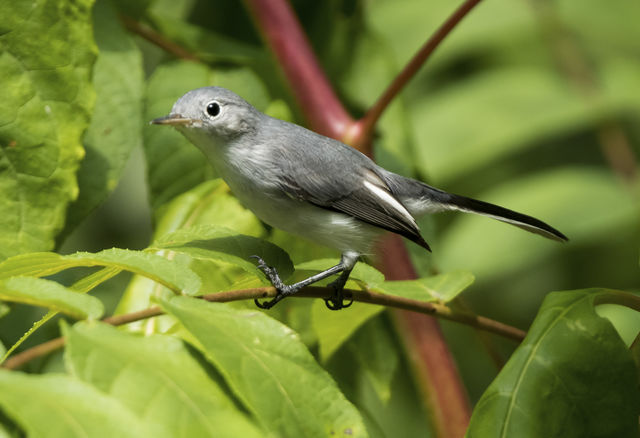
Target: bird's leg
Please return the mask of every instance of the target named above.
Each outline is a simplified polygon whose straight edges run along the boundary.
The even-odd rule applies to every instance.
[[[302,288],[306,286],[321,280],[344,270],[342,262],[335,266],[292,285],[287,285],[283,283],[275,269],[266,265],[263,259],[257,256],[251,256],[258,260],[258,267],[267,277],[276,290],[278,294],[271,300],[261,303],[256,298],[254,301],[259,308],[268,309],[272,307],[284,298],[297,292]]]
[[[352,304],[352,301],[345,305],[344,302],[344,298],[343,289],[359,257],[358,253],[348,251],[342,254],[340,265],[341,263],[344,267],[341,275],[336,280],[328,285],[333,289],[333,295],[329,298],[325,299],[326,306],[331,310],[339,310],[348,307]]]
[[[276,296],[271,300],[261,303],[256,299],[254,301],[259,308],[268,309],[272,307],[284,298],[297,292],[304,287],[326,278],[332,275],[342,272],[342,275],[334,282],[329,285],[334,288],[334,294],[331,298],[326,300],[328,307],[333,310],[337,310],[347,306],[343,306],[342,291],[349,275],[358,258],[358,253],[344,253],[339,264],[292,285],[286,285],[280,278],[276,270],[265,263],[263,259],[257,256],[251,256],[259,262],[257,266],[267,277],[277,292]],[[329,306],[330,301],[333,307]]]

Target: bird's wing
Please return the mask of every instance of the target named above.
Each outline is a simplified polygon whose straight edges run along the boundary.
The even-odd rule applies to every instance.
[[[386,183],[375,171],[376,165],[366,157],[353,149],[341,144],[329,143],[319,148],[309,145],[313,150],[288,150],[287,157],[280,163],[286,163],[287,168],[281,174],[281,188],[290,196],[313,204],[320,207],[346,214],[367,223],[401,235],[430,250],[429,246],[422,237],[414,218],[400,201],[394,196]]]

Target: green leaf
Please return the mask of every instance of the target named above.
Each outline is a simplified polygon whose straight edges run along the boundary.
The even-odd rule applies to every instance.
[[[198,225],[212,225],[233,230],[240,234],[244,234],[261,237],[265,231],[261,223],[252,212],[244,207],[231,193],[229,188],[222,179],[213,179],[202,183],[190,190],[174,198],[160,212],[157,225],[154,233],[155,239],[180,229],[192,227]]]
[[[63,328],[66,340],[65,361],[72,374],[116,399],[147,422],[158,426],[166,436],[201,437],[207,436],[226,437],[257,437],[262,436],[256,427],[235,405],[188,351],[180,340],[169,336],[155,335],[143,337],[127,334],[103,323],[85,323]]]
[[[224,304],[199,302],[195,300],[176,297],[161,303],[163,308],[178,319],[196,341],[196,345],[218,369],[234,392],[267,429],[278,436],[287,437],[314,436],[367,436],[360,414],[344,397],[328,374],[318,365],[293,331],[259,311],[238,310]]]
[[[474,282],[474,275],[466,271],[453,271],[447,273],[414,280],[402,281],[392,281],[386,282],[379,287],[379,291],[391,295],[395,295],[416,300],[432,302],[450,302],[455,298],[464,290]]]
[[[31,253],[14,256],[0,263],[0,279],[9,278],[15,276],[30,276],[41,277],[54,274],[64,269],[61,265],[61,255],[50,252],[42,252],[40,253]]]
[[[318,338],[321,360],[326,361],[367,321],[385,309],[380,306],[358,303],[354,303],[346,312],[335,312],[329,311],[321,300],[317,300],[312,306],[312,324]],[[464,271],[455,271],[435,276],[407,281],[387,281],[377,285],[372,285],[372,289],[378,292],[423,301],[449,301],[453,299],[474,281],[473,275]]]
[[[293,271],[293,266],[289,257],[283,250],[268,241],[251,236],[240,235],[231,230],[226,229],[211,225],[199,225],[192,227],[175,231],[161,237],[152,244],[149,249],[154,251],[167,250],[186,254],[195,259],[202,260],[216,260],[234,264],[240,267],[250,274],[258,274],[255,263],[250,257],[254,255],[262,257],[268,265],[277,269],[281,277],[285,280]]]
[[[537,217],[551,224],[566,234],[570,240],[569,245],[591,244],[598,239],[610,240],[610,233],[618,232],[621,228],[637,226],[638,205],[632,194],[609,171],[575,167],[566,167],[561,169],[545,172],[515,181],[510,181],[490,192],[482,194],[482,199]],[[460,214],[442,237],[438,254],[438,265],[445,270],[464,268],[470,270],[479,278],[486,279],[530,265],[536,260],[541,260],[560,250],[562,246],[503,223],[474,215],[464,215]]]
[[[78,293],[86,293],[103,282],[108,280],[119,273],[120,269],[111,267],[102,269],[101,270],[81,279],[69,288]],[[10,349],[3,353],[0,359],[0,364],[2,364],[12,352],[16,349],[37,330],[50,320],[57,315],[57,311],[50,310],[45,315],[32,325],[26,333],[22,335],[20,339],[12,345]],[[39,272],[34,272],[28,264],[24,264],[23,268],[31,271],[33,275],[41,276]],[[17,256],[24,260],[26,257]],[[3,278],[0,274],[0,278]],[[8,261],[13,259],[8,259]]]
[[[143,80],[142,55],[130,36],[123,29],[119,19],[108,0],[99,0],[94,7],[93,14],[94,34],[99,50],[99,54],[93,69],[93,86],[96,91],[96,103],[91,122],[84,138],[86,154],[78,171],[79,198],[69,206],[65,234],[70,232],[76,226],[115,189],[131,151],[136,147],[142,145],[142,112]]]
[[[35,253],[16,256],[0,264],[0,278],[5,278],[16,275],[31,276],[42,276],[54,274],[63,270],[78,267],[84,267],[101,266],[130,271],[147,277],[164,285],[177,293],[194,294],[200,289],[200,280],[189,268],[175,261],[169,260],[159,255],[145,252],[114,248],[96,253],[79,252],[69,255],[61,255],[54,253]]]
[[[1,6],[3,21],[0,39],[0,81],[3,85],[0,100],[0,191],[2,195],[0,206],[0,260],[23,252],[53,249],[55,237],[63,226],[67,205],[78,196],[75,174],[84,153],[81,142],[81,137],[89,122],[89,116],[94,100],[90,79],[90,72],[95,56],[91,25],[91,0],[78,0],[72,3],[65,0],[38,0],[31,2],[3,0]]]
[[[95,297],[75,292],[53,281],[29,277],[15,277],[0,282],[0,300],[16,302],[43,307],[66,314],[77,319],[91,318],[96,319],[101,317],[104,312],[104,308],[100,300]]]
[[[264,235],[265,229],[255,215],[241,205],[236,198],[232,196],[227,185],[220,178],[203,182],[194,188],[176,197],[158,211],[158,218],[154,233],[155,237],[160,237],[180,229],[209,224],[231,229],[240,234],[246,234],[258,237]],[[201,293],[208,293],[232,289],[239,277],[248,277],[247,272],[236,265],[208,259],[193,258],[182,254],[184,261],[201,279]],[[149,307],[149,298],[158,292],[158,285],[144,278],[134,277],[125,292],[117,309],[117,313],[125,313]],[[255,269],[249,276],[255,278]],[[143,323],[134,323],[135,326]]]
[[[200,284],[199,278],[185,266],[156,254],[139,251],[134,251],[114,248],[109,250],[105,250],[95,254],[80,252],[64,257],[68,260],[76,263],[80,266],[104,266],[120,268],[149,278],[167,287],[177,293],[182,293],[193,296],[199,290]]]
[[[158,435],[154,435],[160,431],[144,423],[118,401],[105,395],[93,387],[73,378],[63,375],[50,374],[44,375],[32,375],[0,369],[0,403],[5,413],[23,428],[29,437],[35,438],[106,437],[130,437],[135,438]]]
[[[467,436],[484,438],[514,436],[523,437],[581,437],[637,437],[640,402],[634,363],[629,352],[610,322],[595,313],[594,303],[611,293],[604,289],[587,289],[578,291],[554,292],[547,296],[526,338],[479,401],[473,413]]]

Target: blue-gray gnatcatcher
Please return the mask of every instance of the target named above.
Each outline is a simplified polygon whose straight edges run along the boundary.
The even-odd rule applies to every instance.
[[[414,216],[446,210],[455,210],[485,215],[555,240],[567,241],[563,234],[540,220],[488,203],[448,193],[415,180],[392,173],[380,167],[362,153],[340,142],[313,132],[297,125],[267,116],[229,90],[219,87],[205,87],[188,92],[175,103],[169,115],[151,121],[155,124],[174,126],[202,151],[239,200],[267,224],[343,251],[338,265],[292,285],[285,285],[276,271],[258,257],[258,265],[278,291],[275,298],[257,305],[262,308],[270,308],[285,297],[294,294],[303,287],[338,273],[339,277],[332,283],[333,294],[326,302],[328,307],[335,310],[346,307],[343,300],[343,288],[360,255],[369,253],[377,238],[385,231],[397,233],[430,250],[415,221]]]

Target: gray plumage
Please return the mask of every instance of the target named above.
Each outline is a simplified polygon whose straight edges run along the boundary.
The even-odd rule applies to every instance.
[[[331,309],[342,308],[342,288],[359,255],[369,253],[378,236],[385,230],[399,234],[428,249],[413,216],[445,210],[457,210],[485,215],[555,240],[567,240],[563,234],[539,220],[495,205],[448,193],[420,182],[386,171],[360,152],[342,143],[293,124],[267,116],[230,91],[219,87],[205,87],[188,92],[175,103],[169,116],[154,120],[153,123],[173,125],[203,152],[240,201],[263,221],[273,226],[341,250],[343,254],[341,263],[321,277],[308,279],[315,281],[338,272],[343,273],[334,284],[334,296],[326,302]],[[311,282],[304,281],[290,286],[284,285],[274,271],[259,259],[259,265],[279,291],[277,298],[260,306],[267,308]]]

